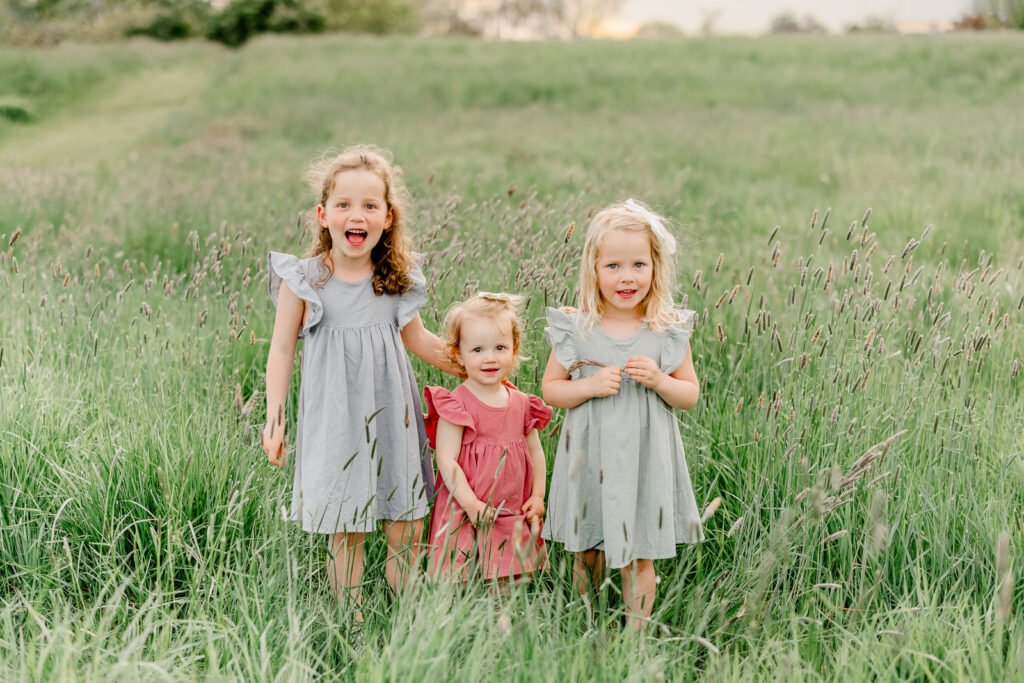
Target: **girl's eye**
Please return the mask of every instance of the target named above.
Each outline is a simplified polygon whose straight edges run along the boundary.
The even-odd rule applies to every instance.
[[[643,262],[636,262],[634,265],[635,268],[643,268],[646,264]]]
[[[618,264],[612,263],[610,264],[608,264],[607,267],[608,268],[613,270],[618,268]]]
[[[506,349],[507,347],[504,345],[499,344],[497,347],[497,350],[502,351]]]
[[[367,210],[368,209],[372,209],[371,210],[376,208],[376,204],[370,203],[366,205]]]
[[[476,352],[478,353],[482,351],[482,348],[480,347],[475,347],[471,350],[474,352]]]
[[[348,207],[348,203],[346,202],[340,202],[337,204],[338,208],[346,208]]]

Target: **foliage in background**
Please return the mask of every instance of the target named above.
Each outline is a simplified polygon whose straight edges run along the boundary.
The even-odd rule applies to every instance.
[[[1024,0],[981,0],[987,4],[991,14],[1000,25],[1008,28],[1019,29],[1024,29]]]
[[[770,23],[769,32],[774,33],[804,33],[823,34],[828,33],[827,28],[817,19],[810,14],[799,17],[795,14],[791,12],[785,12],[774,16]]]
[[[322,31],[327,23],[325,17],[303,4],[303,0],[232,0],[224,9],[211,15],[207,21],[206,37],[231,47],[237,47],[256,35],[263,33],[313,33]]]
[[[491,38],[576,38],[588,34],[606,18],[615,14],[623,4],[623,0],[482,0],[478,2],[449,2],[445,0],[433,0],[424,3],[424,26],[427,32],[435,34],[484,36]]]
[[[224,3],[210,3],[205,0],[55,0],[3,0],[7,20],[0,32],[0,41],[17,45],[51,45],[67,40],[79,42],[106,42],[133,36],[146,36],[163,41],[203,37],[235,48],[259,33],[316,33],[327,30],[361,33],[406,33],[418,30],[419,20],[416,4],[411,0],[230,0]]]

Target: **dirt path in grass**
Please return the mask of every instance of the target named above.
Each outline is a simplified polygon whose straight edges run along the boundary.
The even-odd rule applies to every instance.
[[[149,144],[154,134],[169,127],[176,117],[198,104],[209,79],[208,72],[193,64],[160,70],[148,70],[101,89],[51,117],[26,127],[23,134],[12,136],[0,143],[0,153],[5,165],[43,167],[64,166],[122,159],[138,152],[137,148]]]

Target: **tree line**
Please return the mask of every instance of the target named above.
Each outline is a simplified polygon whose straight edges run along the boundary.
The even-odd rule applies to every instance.
[[[380,34],[405,33],[458,34],[488,37],[574,37],[585,33],[620,7],[623,0],[0,0],[0,42],[42,45],[68,39],[101,41],[141,35],[165,41],[202,37],[236,48],[259,33],[315,33],[331,31]]]

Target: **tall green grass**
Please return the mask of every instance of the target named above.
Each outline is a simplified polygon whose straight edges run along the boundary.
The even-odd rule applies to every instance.
[[[0,678],[106,678],[573,679],[1010,679],[1024,677],[1022,586],[1022,274],[1024,205],[1016,187],[1021,161],[1019,38],[989,37],[910,40],[871,38],[516,45],[362,38],[262,39],[236,54],[196,45],[0,52],[0,64],[52,75],[32,123],[0,122],[0,292]],[[302,250],[297,214],[312,201],[297,176],[320,147],[361,140],[394,148],[417,198],[416,244],[427,255],[430,301],[422,317],[435,330],[447,305],[478,289],[519,291],[528,296],[527,362],[512,381],[536,394],[547,350],[542,333],[544,307],[572,301],[583,229],[595,209],[632,193],[667,212],[684,234],[677,293],[700,317],[693,358],[704,389],[699,405],[679,420],[701,507],[722,499],[705,524],[707,541],[657,565],[661,580],[652,629],[639,636],[623,629],[617,581],[607,584],[595,614],[572,592],[566,554],[554,551],[551,571],[502,600],[481,584],[460,588],[423,584],[397,599],[384,583],[381,539],[368,547],[366,626],[358,634],[326,585],[324,544],[282,520],[289,478],[266,464],[255,434],[263,419],[262,377],[273,312],[265,293],[266,250]],[[417,361],[420,384],[452,381]],[[554,427],[542,439],[552,458]]]

